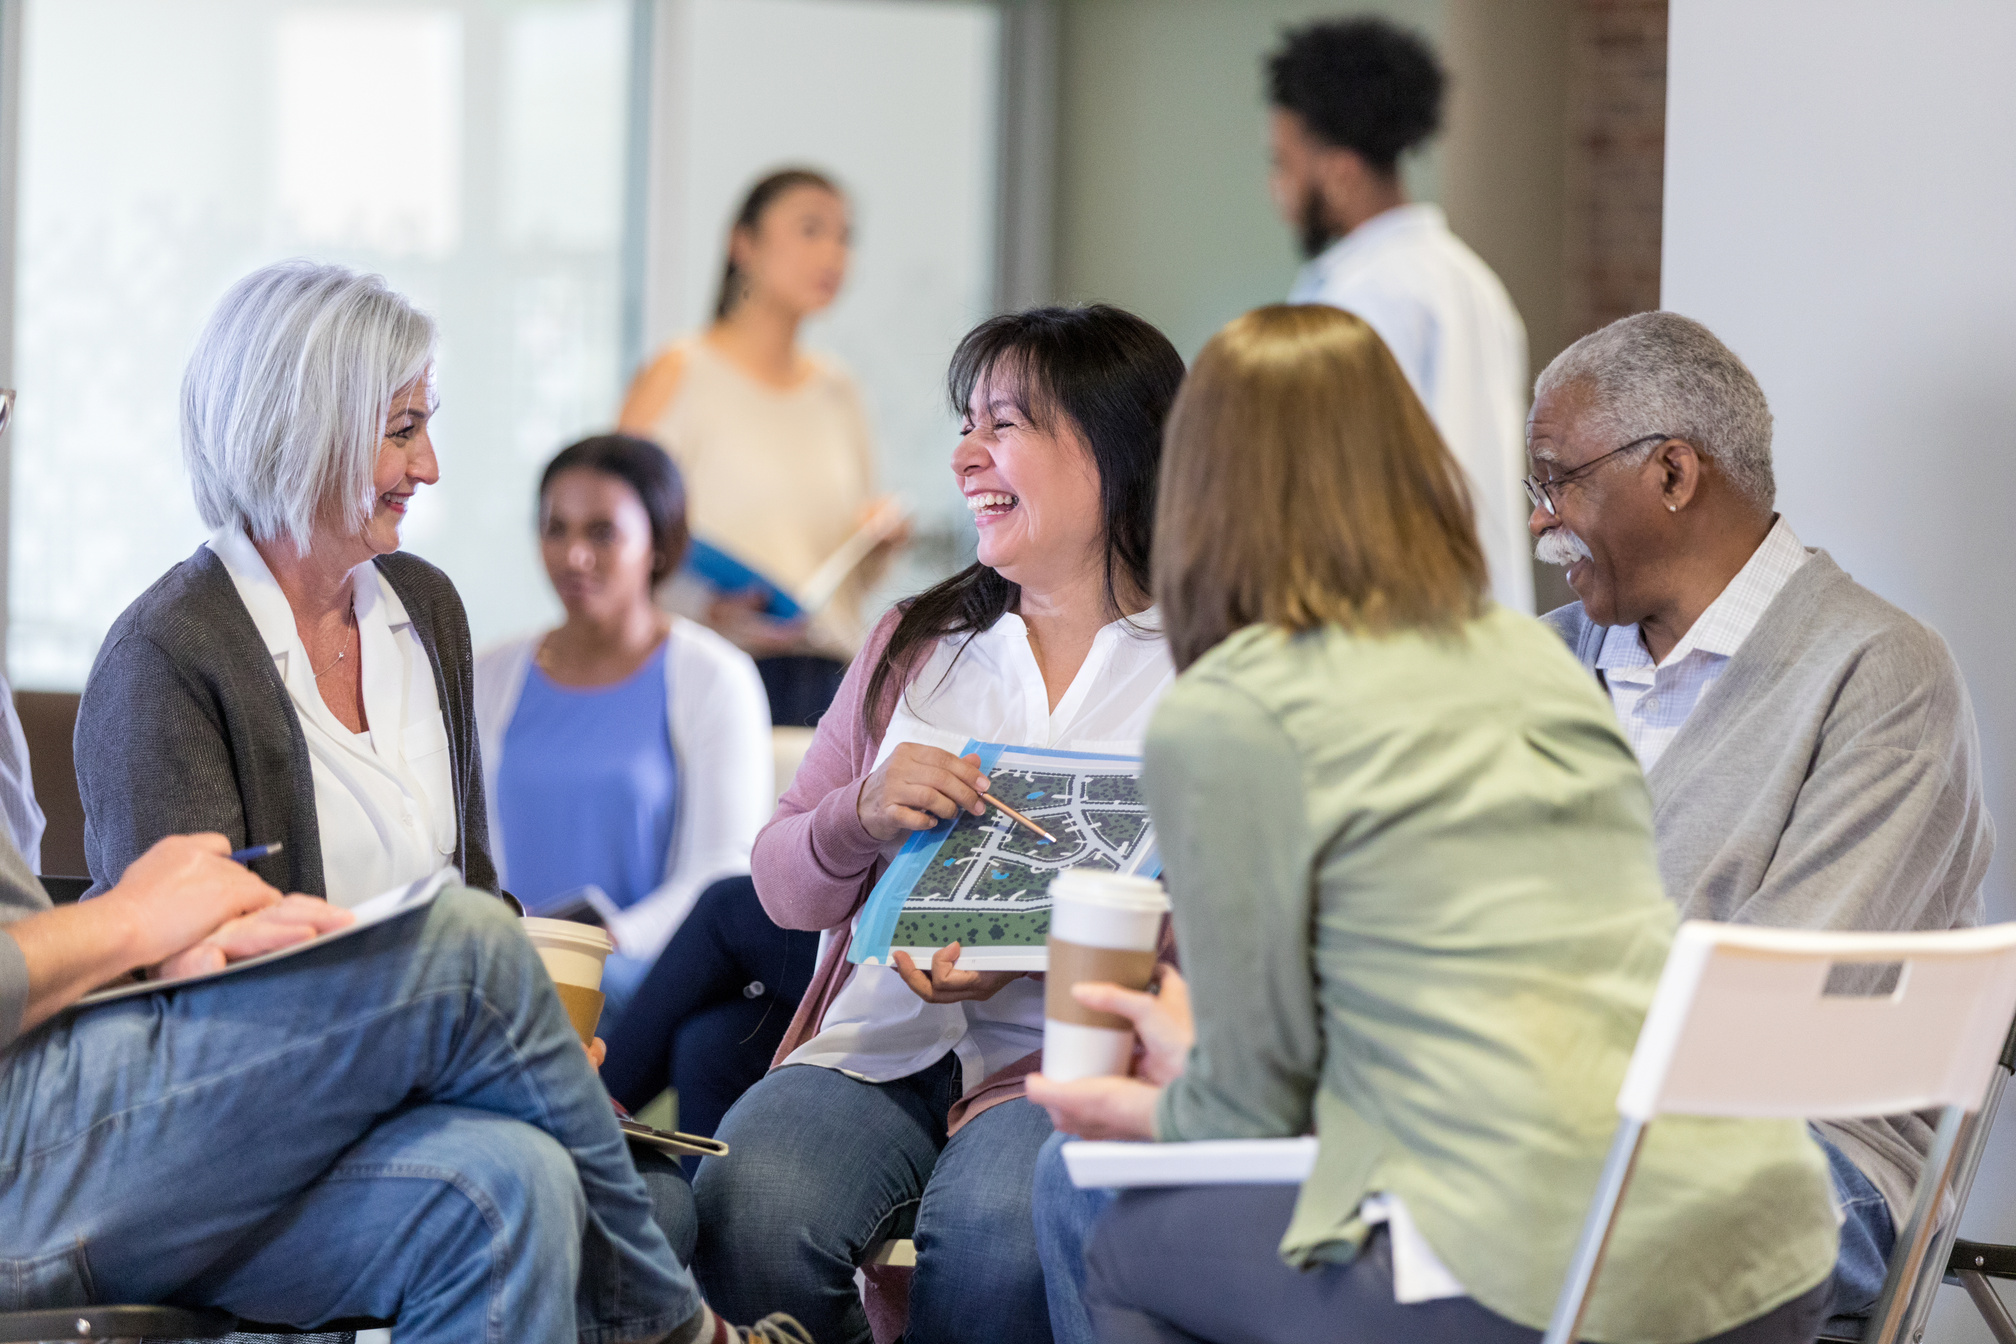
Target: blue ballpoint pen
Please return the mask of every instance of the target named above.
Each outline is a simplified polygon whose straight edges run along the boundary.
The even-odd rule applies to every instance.
[[[256,845],[233,852],[227,856],[231,861],[246,864],[283,852],[285,842],[273,842],[266,844]]]

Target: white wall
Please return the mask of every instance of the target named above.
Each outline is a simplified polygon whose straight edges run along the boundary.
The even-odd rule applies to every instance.
[[[645,339],[649,350],[710,320],[732,215],[754,180],[778,166],[806,165],[832,172],[850,194],[857,244],[847,285],[833,309],[807,325],[806,343],[836,356],[860,379],[879,444],[884,488],[902,492],[915,510],[920,530],[962,547],[971,529],[946,465],[957,430],[943,391],[944,370],[957,339],[992,310],[1000,13],[982,0],[659,0]]]
[[[1285,29],[1346,10],[1376,13],[1442,41],[1445,0],[1062,0],[1060,20],[1057,288],[1061,300],[1113,302],[1156,324],[1188,359],[1223,325],[1244,311],[1285,297],[1300,262],[1293,233],[1277,218],[1267,190],[1268,155],[1264,63]],[[1423,199],[1439,200],[1439,144],[1409,158],[1404,166],[1410,188]]]
[[[1826,547],[1858,580],[1938,628],[1952,647],[1970,686],[1980,722],[1990,811],[2003,823],[2003,850],[1988,878],[1991,918],[2012,919],[2010,806],[2016,785],[2016,353],[2016,90],[2007,73],[2016,44],[2016,7],[2003,0],[1838,0],[1824,7],[1800,0],[1672,0],[1662,302],[1707,323],[1753,366],[1776,411],[1780,508],[1808,544]],[[2016,1242],[2016,1099],[2011,1099],[1962,1227],[1974,1239]],[[1936,1344],[1991,1339],[1958,1290],[1946,1290],[1926,1338]]]

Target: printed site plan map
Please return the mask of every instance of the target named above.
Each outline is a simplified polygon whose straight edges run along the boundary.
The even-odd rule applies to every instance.
[[[936,950],[957,941],[962,969],[1044,970],[1049,922],[1049,883],[1060,872],[1079,867],[1153,877],[1161,871],[1152,824],[1139,787],[1140,759],[968,741],[961,755],[978,753],[994,797],[1033,820],[1056,839],[1052,844],[992,806],[983,818],[962,812],[955,820],[911,837],[870,895],[858,923],[849,959],[859,964],[889,965],[895,950],[905,950],[922,966]]]

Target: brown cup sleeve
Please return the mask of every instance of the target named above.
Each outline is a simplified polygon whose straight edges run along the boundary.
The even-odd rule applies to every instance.
[[[555,987],[570,1020],[586,1046],[591,1041],[606,998],[602,992],[556,982]]]
[[[1132,1030],[1132,1024],[1121,1016],[1092,1010],[1079,1003],[1070,991],[1081,982],[1111,982],[1128,989],[1145,990],[1152,978],[1158,955],[1154,949],[1138,951],[1093,947],[1060,940],[1053,936],[1048,939],[1048,968],[1045,980],[1045,1017],[1073,1024],[1117,1030]]]

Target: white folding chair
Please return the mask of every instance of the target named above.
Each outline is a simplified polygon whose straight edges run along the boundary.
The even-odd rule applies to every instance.
[[[1620,1120],[1544,1344],[1573,1344],[1647,1125],[1659,1114],[1844,1120],[1941,1108],[1937,1132],[1864,1340],[1869,1344],[1893,1344],[1917,1288],[1963,1125],[1984,1103],[2016,1004],[2016,923],[1960,931],[1898,934],[1830,933],[1689,922],[1680,927],[1618,1097]]]

